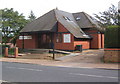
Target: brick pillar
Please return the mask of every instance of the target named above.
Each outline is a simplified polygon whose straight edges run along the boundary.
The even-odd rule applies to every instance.
[[[5,50],[5,56],[9,57],[8,56],[8,47],[6,47]]]
[[[14,56],[17,57],[18,55],[18,47],[16,47],[14,51]]]

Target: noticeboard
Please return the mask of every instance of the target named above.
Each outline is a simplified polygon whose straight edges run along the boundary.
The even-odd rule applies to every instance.
[[[64,43],[71,43],[71,35],[69,34],[64,34]]]
[[[24,36],[24,39],[32,39],[32,36]],[[23,36],[19,36],[19,39],[22,40],[23,38]]]

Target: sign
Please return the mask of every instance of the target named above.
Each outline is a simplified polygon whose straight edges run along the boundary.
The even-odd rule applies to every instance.
[[[23,36],[19,36],[20,41],[22,38],[23,40]]]
[[[24,39],[32,39],[32,36],[24,36]],[[22,40],[23,38],[23,36],[19,36],[19,39]]]
[[[71,35],[69,34],[64,34],[64,43],[71,43]]]

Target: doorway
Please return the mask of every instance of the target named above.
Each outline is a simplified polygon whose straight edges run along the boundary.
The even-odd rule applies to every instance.
[[[52,38],[53,34],[51,33],[39,33],[38,36],[38,48],[44,49],[48,49],[52,48],[52,41],[53,43]]]

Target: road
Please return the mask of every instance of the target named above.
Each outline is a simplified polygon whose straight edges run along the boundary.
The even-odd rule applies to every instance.
[[[6,62],[2,62],[2,80],[12,82],[118,82],[118,71],[116,70],[97,69],[87,68],[78,68],[62,67],[47,66],[43,66],[34,64],[28,64],[16,63]]]

